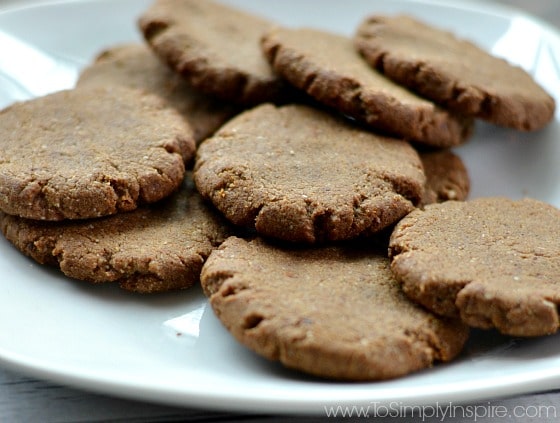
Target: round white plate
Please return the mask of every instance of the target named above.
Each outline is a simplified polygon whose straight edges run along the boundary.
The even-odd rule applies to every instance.
[[[527,340],[510,339],[491,332],[475,331],[462,356],[455,362],[392,381],[376,383],[332,383],[291,372],[262,359],[236,343],[220,325],[199,290],[155,296],[133,296],[113,286],[92,286],[65,278],[58,271],[46,269],[23,256],[2,238],[0,242],[0,364],[38,377],[99,392],[169,404],[231,410],[312,413],[325,414],[329,407],[351,405],[370,407],[371,412],[379,409],[488,400],[498,396],[560,387],[560,336]],[[136,17],[149,6],[150,0],[63,1],[0,13],[0,108],[18,100],[73,86],[78,71],[102,48],[127,40],[142,40],[136,29]],[[228,0],[232,4],[266,15],[284,24],[317,26],[350,35],[363,17],[372,12],[392,13],[403,11],[467,37],[491,51],[525,67],[560,101],[560,38],[555,30],[529,16],[486,2],[411,0],[286,0],[273,2],[258,0]],[[471,142],[457,150],[465,161],[472,179],[472,196],[504,195],[515,198],[530,196],[560,206],[560,119],[558,113],[553,123],[539,133],[522,134],[480,123]]]

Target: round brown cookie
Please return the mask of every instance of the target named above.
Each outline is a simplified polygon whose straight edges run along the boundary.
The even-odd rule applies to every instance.
[[[422,203],[423,205],[453,200],[461,201],[466,200],[470,190],[470,179],[466,168],[461,158],[449,150],[437,150],[433,151],[425,151],[419,153],[423,166],[426,177],[426,183]]]
[[[521,130],[533,130],[541,128],[554,117],[555,100],[522,69],[490,54],[468,41],[459,39],[450,33],[430,26],[407,16],[373,16],[364,20],[359,27],[355,36],[355,46],[372,67],[382,72],[388,77],[418,93],[458,113],[481,118],[497,124]]]
[[[141,44],[123,44],[108,49],[101,52],[93,63],[82,71],[77,83],[77,87],[106,87],[116,84],[138,89],[159,95],[180,113],[192,127],[195,140],[198,143],[209,136],[235,113],[234,107],[219,101],[196,90],[175,72],[171,70],[159,60],[149,47]]]
[[[322,377],[351,380],[371,380],[395,378],[431,366],[434,362],[451,360],[460,352],[468,334],[468,328],[458,322],[441,319],[410,302],[404,295],[391,273],[387,257],[364,248],[330,247],[315,249],[283,249],[271,246],[260,240],[247,241],[232,236],[211,254],[203,268],[200,281],[216,315],[238,341],[268,359],[280,361],[284,366]]]
[[[142,293],[150,293],[187,288],[198,282],[202,264],[212,250],[228,236],[228,230],[224,220],[204,203],[195,190],[191,179],[186,177],[183,186],[177,193],[155,204],[142,206],[134,211],[103,218],[77,221],[43,222],[21,218],[0,213],[0,223],[3,234],[21,251],[41,264],[59,266],[63,273],[69,277],[96,283],[114,282],[127,290]]]
[[[472,120],[453,115],[427,100],[420,98],[404,88],[394,83],[370,67],[354,50],[351,39],[343,36],[313,29],[298,29],[278,28],[265,35],[262,42],[263,49],[273,68],[297,88],[302,89],[317,100],[376,129],[426,145],[441,147],[446,147],[462,144],[472,132]]]
[[[185,162],[193,156],[195,147],[191,129],[176,111],[166,107],[159,97],[120,87],[105,89],[82,89],[63,91],[13,105],[0,112],[0,210],[6,213],[34,219],[55,220],[97,217],[135,209],[139,204],[157,201],[172,193],[181,183],[184,176]]]
[[[550,205],[531,199],[515,201],[503,198],[484,198],[466,202],[453,201],[427,206],[424,211],[416,210],[400,221],[396,226],[390,240],[390,253],[393,271],[401,282],[407,296],[436,313],[446,316],[458,316],[470,326],[483,328],[496,328],[505,334],[517,336],[534,336],[555,333],[559,327],[558,308],[560,301],[560,211]]]
[[[139,25],[147,41],[157,54],[176,71],[191,82],[194,87],[229,101],[244,104],[254,104],[283,99],[286,86],[280,78],[274,74],[260,50],[259,43],[260,36],[274,24],[270,21],[209,0],[156,0],[148,10],[144,12],[139,21]]]
[[[353,126],[346,120],[308,106],[296,105],[277,107],[267,104],[241,114],[230,121],[199,147],[195,167],[195,182],[202,195],[210,199],[229,220],[238,225],[253,227],[261,234],[290,241],[311,243],[326,240],[342,240],[376,232],[392,224],[414,209],[422,196],[425,179],[418,154],[407,142],[379,136]]]

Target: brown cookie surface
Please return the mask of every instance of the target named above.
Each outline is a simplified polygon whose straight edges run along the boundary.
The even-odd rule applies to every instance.
[[[394,83],[370,67],[356,52],[350,39],[340,35],[312,29],[299,29],[277,28],[266,34],[262,42],[262,47],[269,61],[274,69],[296,87],[306,92],[317,100],[376,129],[426,145],[441,147],[447,147],[462,144],[472,132],[472,121],[456,116]]]
[[[185,170],[184,162],[193,156],[195,147],[191,129],[176,111],[166,107],[158,97],[119,87],[107,89],[81,89],[64,91],[10,106],[0,112],[0,209],[6,213],[34,219],[55,220],[97,217],[135,209],[139,204],[157,201],[172,193],[181,183]]]
[[[115,84],[146,91],[160,96],[180,113],[192,128],[195,141],[198,143],[210,135],[216,130],[235,113],[235,109],[230,105],[203,94],[196,90],[183,78],[171,70],[154,54],[150,48],[142,44],[122,44],[107,49],[100,53],[94,62],[82,71],[77,82],[77,87],[107,87]]]
[[[143,206],[131,212],[103,218],[78,221],[52,222],[43,222],[21,218],[0,213],[0,226],[6,238],[25,254],[40,263],[57,266],[69,277],[95,283],[118,283],[123,289],[141,293],[148,293],[187,288],[198,282],[203,262],[214,248],[226,238],[229,231],[224,220],[204,203],[194,188],[190,178],[186,178],[180,191],[156,204]]]
[[[541,128],[554,117],[555,100],[524,70],[490,54],[468,41],[459,39],[450,33],[428,25],[408,16],[372,16],[362,22],[355,35],[355,45],[364,58],[375,68],[381,71],[388,77],[418,93],[461,114],[478,117],[500,125],[528,131]]]
[[[139,21],[139,25],[147,41],[157,54],[176,71],[189,80],[192,85],[201,90],[226,100],[244,104],[254,104],[282,99],[284,95],[285,84],[271,70],[260,49],[259,40],[262,34],[274,24],[270,21],[218,3],[210,0],[156,0],[149,9],[144,12]]]
[[[195,167],[195,182],[202,195],[210,199],[229,220],[238,225],[253,227],[261,234],[290,241],[314,243],[325,240],[342,240],[376,232],[392,224],[412,210],[420,201],[425,180],[420,160],[415,150],[406,142],[379,136],[353,126],[345,120],[311,107],[300,105],[282,106],[262,105],[233,119],[199,147]]]
[[[413,300],[443,316],[459,316],[466,323],[474,327],[495,328],[506,334],[518,336],[532,336],[550,334],[557,331],[559,324],[557,307],[560,302],[560,238],[558,231],[560,224],[560,211],[552,206],[535,200],[528,199],[515,201],[503,198],[483,198],[465,202],[449,202],[426,206],[424,211],[416,209],[396,225],[390,241],[390,255],[392,259],[392,270],[401,282],[404,292]]]
[[[372,380],[393,378],[431,366],[435,361],[449,361],[459,353],[467,337],[467,328],[459,323],[438,318],[410,302],[401,291],[389,268],[389,259],[368,249],[345,247],[327,247],[316,249],[283,249],[269,245],[261,240],[246,241],[232,236],[211,254],[202,271],[201,282],[216,315],[238,341],[266,358],[279,361],[285,366],[322,377],[352,380]]]
[[[424,169],[426,177],[426,184],[422,204],[427,204],[438,203],[450,200],[462,201],[467,199],[470,189],[470,180],[468,172],[461,158],[449,150],[436,150],[434,151],[427,151],[419,153]]]

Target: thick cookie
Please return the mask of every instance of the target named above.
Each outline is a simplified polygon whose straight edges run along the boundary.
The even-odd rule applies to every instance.
[[[420,160],[415,150],[406,142],[379,136],[351,125],[348,121],[311,107],[300,105],[277,107],[270,105],[262,105],[233,119],[199,147],[195,167],[195,182],[202,195],[210,199],[234,224],[255,227],[260,234],[290,241],[311,243],[324,240],[342,240],[376,232],[394,223],[412,210],[421,200],[425,179]]]
[[[278,28],[268,33],[263,39],[262,47],[273,68],[297,88],[302,89],[317,100],[376,129],[426,145],[444,147],[458,145],[465,141],[472,131],[472,120],[456,116],[394,83],[370,67],[356,52],[350,39],[343,36],[313,29],[296,29]]]
[[[260,50],[259,41],[262,34],[274,24],[261,18],[209,0],[156,0],[152,5],[140,18],[139,25],[147,41],[159,56],[164,60],[177,72],[189,80],[194,87],[223,99],[247,105],[283,99],[286,86],[279,77],[274,74]]]
[[[194,154],[195,145],[191,129],[176,111],[166,107],[160,98],[135,90],[118,87],[105,89],[81,89],[64,91],[10,106],[0,112],[0,210],[6,213],[34,219],[55,220],[97,217],[135,209],[140,203],[150,203],[164,198],[179,187],[184,176],[185,164]]]
[[[233,237],[225,241],[219,249],[214,250],[203,267],[201,282],[204,290],[216,315],[238,341],[266,358],[279,361],[285,366],[322,377],[352,380],[371,380],[395,378],[430,366],[437,361],[449,361],[459,353],[467,337],[468,329],[458,322],[438,318],[407,300],[391,273],[387,257],[364,248],[281,249],[268,245],[261,240],[248,241]]]
[[[361,23],[355,36],[355,46],[372,67],[382,72],[388,77],[418,93],[458,113],[481,118],[500,125],[528,131],[541,128],[554,117],[555,100],[522,69],[490,54],[466,40],[459,39],[450,33],[433,27],[406,16],[371,16]]]
[[[181,77],[161,62],[148,46],[140,44],[123,44],[108,49],[100,53],[94,62],[82,71],[77,83],[78,87],[94,86],[99,87],[106,87],[116,84],[138,89],[151,93],[159,95],[180,113],[192,127],[195,140],[198,143],[209,136],[235,113],[235,109],[231,106],[199,92],[192,87]]]
[[[452,200],[462,201],[467,199],[470,189],[470,179],[466,168],[461,158],[449,150],[436,150],[434,151],[427,151],[419,153],[424,169],[426,177],[426,184],[422,204],[426,204],[437,203]]]
[[[224,220],[204,203],[195,190],[191,178],[186,178],[180,191],[156,204],[143,206],[134,211],[104,218],[79,221],[43,222],[25,219],[0,213],[0,223],[3,234],[21,251],[41,264],[58,266],[69,277],[96,283],[114,282],[129,291],[148,293],[187,288],[198,282],[203,262],[214,248],[228,236],[228,230]]]
[[[550,205],[531,199],[515,201],[503,198],[486,198],[465,202],[452,201],[428,206],[423,210],[415,210],[396,225],[390,241],[390,255],[392,259],[392,269],[400,281],[407,296],[438,314],[451,317],[458,316],[469,325],[482,328],[495,328],[506,334],[518,336],[532,336],[550,334],[557,331],[559,326],[558,307],[560,300],[560,211]]]

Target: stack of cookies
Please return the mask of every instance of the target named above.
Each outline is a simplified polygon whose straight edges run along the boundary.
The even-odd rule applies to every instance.
[[[398,377],[454,358],[461,352],[471,327],[492,328],[514,336],[537,336],[557,332],[560,277],[560,210],[538,201],[489,198],[467,201],[469,182],[466,167],[450,149],[468,141],[475,118],[523,131],[539,130],[554,118],[555,102],[527,73],[446,32],[405,16],[367,16],[351,38],[314,29],[295,29],[207,0],[156,0],[138,21],[146,43],[114,46],[101,53],[81,75],[75,89],[9,107],[0,113],[0,126],[5,134],[0,159],[0,221],[3,233],[20,250],[41,263],[58,265],[68,277],[93,282],[116,282],[129,291],[148,293],[184,288],[200,282],[216,315],[237,340],[264,357],[315,376],[345,380],[376,380]]]
[[[202,264],[211,251],[230,235],[229,227],[222,217],[207,206],[196,191],[189,168],[196,149],[196,142],[210,133],[233,113],[233,107],[224,107],[192,91],[180,81],[173,79],[165,67],[143,46],[123,46],[102,54],[90,68],[85,70],[76,88],[11,106],[0,113],[0,125],[3,134],[0,166],[0,226],[5,236],[20,250],[40,263],[56,265],[69,277],[96,283],[113,282],[130,291],[150,293],[190,287],[198,283]]]

